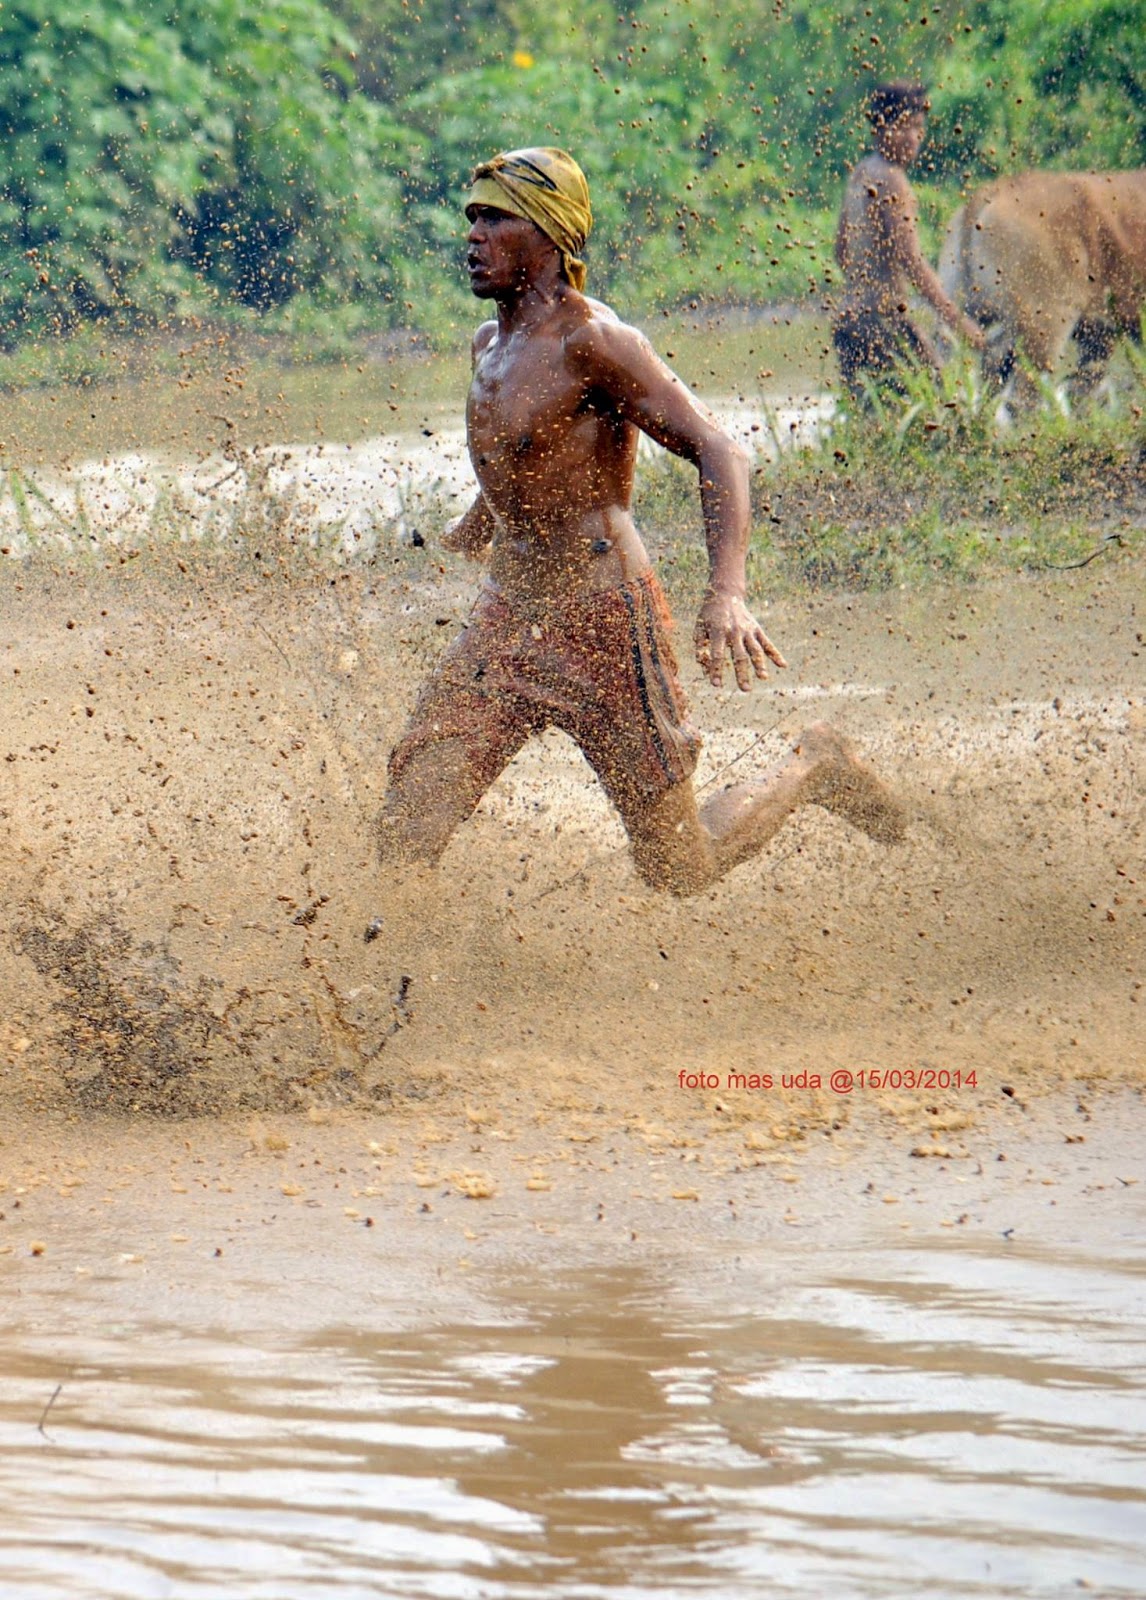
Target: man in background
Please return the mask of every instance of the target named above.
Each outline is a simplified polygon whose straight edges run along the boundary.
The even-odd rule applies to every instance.
[[[917,202],[905,173],[924,143],[928,102],[923,85],[892,81],[874,88],[868,106],[873,148],[852,170],[845,189],[836,242],[836,257],[844,276],[844,294],[834,321],[833,337],[843,379],[854,398],[866,400],[869,381],[903,393],[900,375],[905,367],[939,374],[937,353],[909,316],[907,294],[913,288],[956,333],[978,350],[984,348],[984,333],[946,294],[938,277],[921,252],[917,230]]]

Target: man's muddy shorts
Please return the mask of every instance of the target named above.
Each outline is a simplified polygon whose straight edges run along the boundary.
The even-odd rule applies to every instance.
[[[492,587],[483,588],[466,626],[423,687],[409,725],[388,761],[391,791],[400,795],[403,776],[416,757],[447,741],[461,741],[477,792],[485,791],[530,735],[554,725],[574,737],[621,813],[654,802],[694,772],[701,739],[690,723],[670,638],[672,620],[657,580],[650,574],[616,589],[585,594],[535,617],[520,614]]]
[[[841,312],[833,326],[833,339],[842,376],[850,392],[858,398],[865,399],[864,378],[900,394],[905,391],[895,375],[904,368],[922,369],[937,375],[939,371],[938,359],[930,343],[906,316],[896,316],[875,312]]]

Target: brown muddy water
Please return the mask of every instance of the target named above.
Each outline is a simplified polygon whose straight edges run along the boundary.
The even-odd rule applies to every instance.
[[[470,1284],[482,1301],[472,1321],[419,1323],[417,1311],[379,1285],[373,1316],[348,1326],[303,1297],[292,1326],[276,1326],[248,1296],[248,1326],[181,1321],[118,1301],[98,1275],[76,1281],[67,1294],[8,1299],[0,1412],[0,1568],[6,1600],[297,1600],[376,1597],[675,1596],[1138,1596],[1146,1591],[1146,1294],[1139,1246],[1020,1245],[998,1238],[957,1244],[949,1238],[709,1256],[704,1277],[614,1265],[554,1274],[508,1268]]]

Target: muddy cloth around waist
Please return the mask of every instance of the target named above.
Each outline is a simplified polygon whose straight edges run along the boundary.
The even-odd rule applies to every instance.
[[[938,375],[939,365],[934,349],[907,314],[844,310],[838,312],[833,325],[833,340],[842,376],[850,391],[862,396],[864,376],[884,381],[885,386],[902,393],[902,386],[895,379],[895,372],[903,367],[923,369]]]
[[[472,772],[488,786],[530,735],[554,725],[574,737],[620,811],[654,801],[694,772],[701,741],[691,724],[670,639],[672,620],[656,577],[650,573],[620,588],[579,595],[537,616],[522,615],[496,588],[483,588],[466,625],[422,690],[410,724],[389,760],[391,786],[400,788],[403,774],[416,756],[445,740],[461,740]]]

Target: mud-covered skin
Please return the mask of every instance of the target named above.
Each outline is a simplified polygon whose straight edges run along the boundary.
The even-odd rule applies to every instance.
[[[941,257],[940,272],[946,291],[989,333],[983,373],[1022,405],[1036,400],[1039,389],[1022,367],[1051,378],[1064,366],[1071,341],[1078,347],[1078,366],[1070,385],[1076,395],[1085,394],[1100,381],[1118,337],[1141,338],[1141,314],[1146,301],[1146,169],[1110,173],[1023,173],[995,182],[976,192],[950,222]]]

